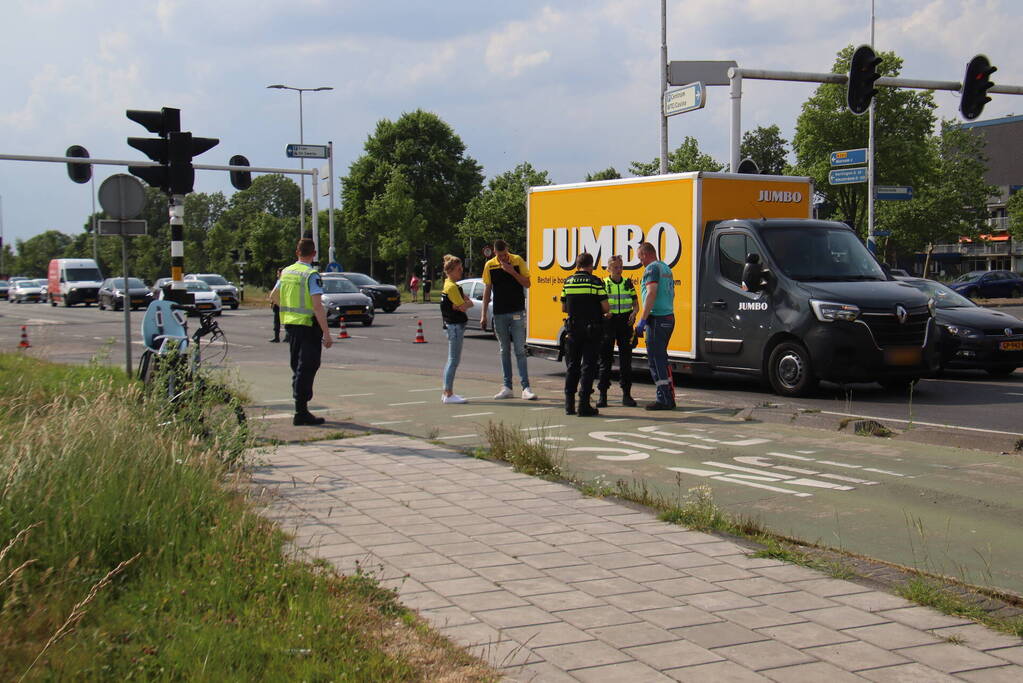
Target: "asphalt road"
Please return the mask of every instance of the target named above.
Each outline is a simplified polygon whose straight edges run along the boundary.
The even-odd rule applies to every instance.
[[[813,398],[783,399],[764,389],[756,379],[724,374],[702,379],[685,376],[676,378],[682,404],[691,399],[738,408],[773,407],[779,410],[876,417],[898,424],[949,426],[1023,436],[1023,369],[1004,379],[994,379],[979,371],[949,371],[942,379],[924,380],[910,393],[888,392],[876,384],[824,385]],[[405,304],[391,315],[379,312],[371,328],[356,324],[347,329],[352,339],[337,342],[333,348],[324,352],[324,362],[366,369],[407,367],[440,375],[448,352],[437,304]],[[54,360],[85,362],[99,355],[112,364],[124,364],[123,337],[123,314],[80,307],[67,309],[41,304],[0,304],[0,348],[12,349],[18,346],[21,325],[27,325],[31,344]],[[214,363],[225,358],[233,364],[262,363],[276,359],[287,364],[284,345],[267,343],[272,331],[269,309],[225,311],[220,321],[228,339],[228,347],[211,349],[206,359]],[[469,332],[466,337],[459,375],[492,376],[495,393],[500,387],[500,369],[496,340],[488,334]],[[559,363],[537,358],[528,362],[534,385],[548,397],[559,394],[564,369]],[[135,312],[132,321],[134,362],[141,348],[138,335],[142,312]],[[633,375],[637,387],[652,388],[642,360]],[[418,320],[422,320],[427,344],[414,345]],[[1023,318],[1023,308],[1003,309]]]

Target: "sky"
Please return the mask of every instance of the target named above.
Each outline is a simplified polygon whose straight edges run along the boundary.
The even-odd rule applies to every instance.
[[[142,160],[144,155],[126,145],[126,137],[151,135],[124,116],[127,109],[180,108],[182,129],[221,141],[196,163],[224,164],[235,154],[244,154],[254,166],[298,167],[285,153],[286,144],[299,142],[299,104],[296,92],[266,89],[271,84],[335,89],[303,95],[305,143],[335,145],[335,175],[345,175],[378,121],[423,108],[450,124],[489,179],[527,161],[559,183],[580,182],[587,174],[613,166],[626,176],[630,161],[657,158],[660,144],[660,0],[438,0],[133,0],[5,0],[0,4],[2,95],[0,99],[0,153],[59,156],[72,144],[84,145],[94,158]],[[840,48],[870,42],[870,0],[668,0],[668,60],[733,60],[750,69],[828,72]],[[1000,84],[1023,85],[1023,4],[1017,0],[876,0],[876,49],[897,52],[904,60],[903,77],[959,82],[971,56],[984,53],[999,70],[991,79]],[[0,201],[5,245],[51,229],[79,233],[92,208],[90,186],[71,183],[62,164],[0,160]],[[814,92],[814,84],[746,81],[743,90],[743,130],[776,124],[790,142],[802,103]],[[719,161],[728,161],[728,87],[708,87],[706,108],[669,118],[669,145],[673,150],[688,134]],[[981,120],[1023,112],[1020,96],[994,95]],[[225,172],[197,171],[195,191],[233,193]],[[957,94],[938,92],[938,118],[959,118]],[[94,166],[96,188],[110,174],[127,172],[122,167]]]

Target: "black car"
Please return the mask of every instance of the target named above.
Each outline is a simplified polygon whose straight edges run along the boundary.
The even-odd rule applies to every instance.
[[[991,271],[971,271],[958,277],[950,283],[950,288],[956,292],[972,299],[1005,298],[1023,298],[1023,277],[1011,271],[997,270]]]
[[[102,283],[98,293],[98,309],[103,310],[109,308],[116,311],[123,309],[125,297],[124,293],[125,287],[123,278],[109,278]],[[153,299],[152,293],[141,279],[128,277],[128,288],[131,309],[146,307]]]
[[[999,377],[1008,376],[1018,367],[1023,367],[1023,321],[1002,311],[981,307],[942,284],[927,279],[899,277],[898,279],[927,294],[934,302],[934,314],[940,333],[941,368],[964,368],[983,369],[993,376]]]
[[[362,322],[365,327],[373,324],[375,314],[372,299],[367,295],[361,292],[357,286],[345,277],[325,275],[322,279],[324,292],[322,299],[326,311],[327,323],[331,326],[339,326],[341,318],[345,320],[346,324],[350,322]]]
[[[401,304],[399,291],[395,286],[382,284],[366,274],[352,272],[343,272],[330,275],[340,275],[353,282],[361,291],[372,299],[374,306],[388,313],[395,311]]]

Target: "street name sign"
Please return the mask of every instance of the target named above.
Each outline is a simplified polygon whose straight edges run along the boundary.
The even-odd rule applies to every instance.
[[[685,85],[681,88],[672,91],[668,91],[664,93],[663,108],[665,117],[703,108],[706,102],[704,83],[696,82]]]
[[[868,163],[866,157],[867,152],[866,148],[855,149],[842,151],[833,151],[830,156],[831,166],[838,167],[862,164]]]
[[[670,61],[668,67],[668,79],[669,85],[684,85],[699,81],[706,85],[729,85],[728,70],[737,66],[737,62],[733,60],[718,61],[696,60],[688,61]]]
[[[147,235],[147,221],[139,219],[102,219],[98,221],[98,233],[101,235],[120,235],[124,236],[143,235]]]
[[[913,199],[913,187],[909,186],[877,186],[875,189],[875,198],[879,200],[896,201],[905,201]]]
[[[290,158],[328,158],[329,154],[328,145],[289,144],[286,148],[286,155]]]
[[[849,168],[836,169],[829,172],[829,184],[834,185],[849,184],[866,182],[867,178],[867,171],[866,167],[855,167]]]

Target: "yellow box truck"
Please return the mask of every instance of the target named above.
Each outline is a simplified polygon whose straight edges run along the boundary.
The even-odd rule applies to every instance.
[[[573,271],[577,254],[589,251],[596,260],[595,274],[604,278],[609,257],[617,253],[623,257],[625,274],[639,288],[643,272],[636,250],[643,241],[651,242],[675,275],[675,329],[669,345],[669,358],[676,371],[692,373],[723,371],[761,375],[782,395],[804,395],[820,381],[878,381],[887,386],[902,387],[937,370],[936,335],[929,300],[917,290],[891,278],[846,224],[811,219],[813,188],[810,178],[718,173],[691,173],[530,188],[528,195],[527,255],[533,283],[528,290],[527,343],[532,354],[561,360],[565,319],[558,301],[563,280]],[[635,354],[645,356],[642,340]]]

